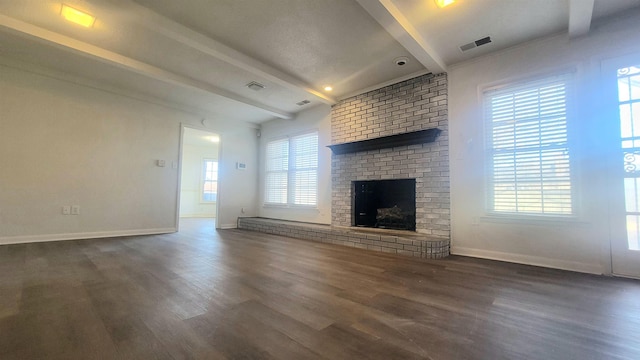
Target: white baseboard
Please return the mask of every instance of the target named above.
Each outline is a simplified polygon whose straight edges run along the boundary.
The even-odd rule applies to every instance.
[[[147,235],[171,233],[176,232],[177,228],[159,228],[155,229],[145,229],[129,230],[115,231],[93,232],[77,233],[55,234],[32,235],[18,236],[0,237],[0,245],[44,242],[89,239],[114,237]]]
[[[219,227],[221,229],[233,229],[237,228],[237,224],[235,223],[231,224],[220,224]]]
[[[494,260],[538,266],[572,271],[595,274],[602,274],[606,273],[603,269],[602,265],[598,264],[593,264],[548,258],[533,256],[484,250],[480,249],[467,248],[452,246],[451,250],[451,254]]]

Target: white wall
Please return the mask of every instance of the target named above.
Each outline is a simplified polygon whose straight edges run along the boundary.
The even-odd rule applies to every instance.
[[[181,189],[180,194],[180,217],[216,217],[216,203],[206,202],[201,202],[202,188],[202,179],[203,159],[218,160],[217,144],[213,144],[205,146],[183,144],[181,179],[180,185]],[[187,136],[188,127],[185,130],[185,136]]]
[[[257,129],[239,127],[234,130],[215,131],[221,135],[218,192],[218,206],[217,223],[220,228],[237,228],[237,217],[242,216],[258,216],[258,205],[259,201],[258,194],[258,139],[256,135]],[[246,169],[240,170],[235,167],[238,162],[246,164]]]
[[[640,14],[637,12],[612,22],[595,24],[587,37],[570,40],[565,34],[533,42],[450,67],[449,73],[450,154],[452,214],[452,253],[598,273],[610,273],[608,193],[604,151],[600,147],[603,134],[615,132],[616,118],[599,111],[598,101],[601,97],[600,67],[603,60],[640,51]],[[486,215],[484,191],[483,118],[481,100],[481,92],[484,87],[537,75],[557,72],[575,68],[577,84],[575,116],[570,119],[574,144],[572,155],[578,166],[574,171],[578,189],[577,208],[579,218],[575,221],[535,221],[496,219]]]
[[[178,171],[171,163],[178,161],[181,123],[199,125],[202,117],[162,106],[67,81],[62,74],[37,69],[33,71],[0,65],[0,200],[0,243],[10,243],[176,231]],[[239,174],[231,170],[239,157],[248,163],[257,164],[257,142],[254,129],[247,126],[226,127],[220,121],[211,121],[211,130],[221,135],[223,144],[221,158],[222,165],[220,185],[226,192],[221,198],[219,224],[234,225],[242,205],[247,206],[247,212],[256,214],[257,174],[255,170]],[[62,205],[81,205],[81,214],[74,216],[62,215]],[[167,167],[157,167],[155,160],[166,160]]]
[[[324,224],[331,224],[331,150],[325,146],[331,145],[331,126],[330,105],[319,105],[299,113],[294,120],[273,120],[262,124],[260,142],[260,156],[259,199],[259,216],[269,218]],[[318,194],[318,205],[315,209],[270,207],[264,206],[264,156],[267,142],[280,137],[294,135],[311,130],[317,130],[319,134]]]

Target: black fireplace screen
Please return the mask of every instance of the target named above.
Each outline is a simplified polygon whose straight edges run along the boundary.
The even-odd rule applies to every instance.
[[[354,181],[352,185],[352,226],[405,230],[410,230],[415,231],[416,227],[415,215],[416,211],[415,201],[416,195],[416,183],[415,179],[398,179],[392,180]]]

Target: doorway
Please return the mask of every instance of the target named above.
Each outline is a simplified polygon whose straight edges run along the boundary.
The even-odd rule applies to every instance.
[[[179,207],[178,211],[180,223],[187,219],[211,219],[214,223],[217,217],[218,203],[218,169],[220,136],[216,133],[184,126],[182,136],[181,169]]]
[[[615,191],[612,201],[611,224],[611,242],[612,270],[614,274],[619,275],[640,278],[640,56],[613,60],[603,67],[608,93],[615,95],[608,98],[608,107],[615,110],[615,122],[617,130],[613,171],[612,187]]]

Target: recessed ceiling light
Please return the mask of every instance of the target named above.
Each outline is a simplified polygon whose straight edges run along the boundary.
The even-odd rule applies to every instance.
[[[441,8],[443,8],[454,3],[456,1],[454,0],[435,0],[436,5]]]
[[[81,25],[85,27],[90,27],[94,25],[96,18],[88,13],[82,11],[71,7],[65,4],[62,4],[61,12],[60,14],[67,20],[74,23]]]
[[[406,65],[409,61],[409,58],[405,56],[401,56],[394,59],[394,63],[398,66],[402,66]]]
[[[324,89],[326,91],[331,91],[334,89],[330,86],[325,86]]]

